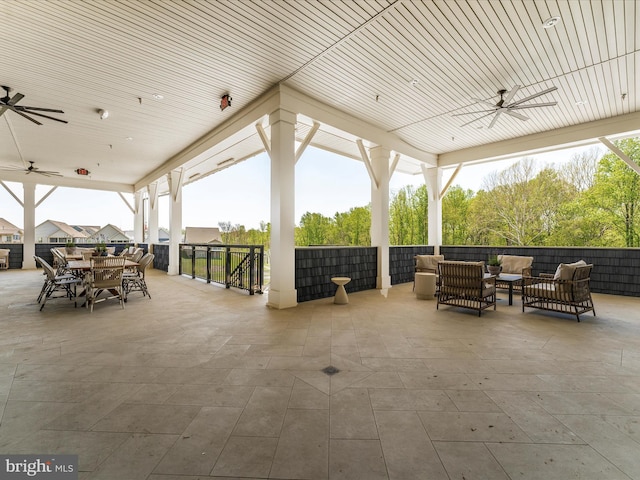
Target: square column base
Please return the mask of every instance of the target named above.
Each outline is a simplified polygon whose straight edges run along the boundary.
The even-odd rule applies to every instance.
[[[267,306],[271,308],[282,309],[289,308],[297,306],[297,290],[293,289],[288,291],[281,291],[270,289],[268,295],[268,299]]]

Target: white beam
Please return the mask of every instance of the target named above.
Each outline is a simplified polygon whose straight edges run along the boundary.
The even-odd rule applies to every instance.
[[[36,208],[40,206],[40,204],[44,202],[57,188],[57,186],[54,186],[38,201],[35,205]]]
[[[400,158],[401,155],[398,153],[396,153],[393,160],[389,170],[389,178],[391,178],[396,169],[399,162]]]
[[[271,150],[270,141],[261,123],[257,123],[256,125],[256,129],[263,145],[266,152],[271,159]]]
[[[621,150],[606,138],[601,136],[598,140],[606,146],[609,150],[615,154],[637,173],[640,174],[640,165],[637,164],[630,158]]]
[[[134,186],[130,184],[102,181],[61,177],[47,177],[40,175],[38,181],[38,185],[44,185],[73,188],[80,188],[94,190],[134,193]],[[8,171],[0,170],[0,180],[16,182],[21,183],[25,181],[25,173],[18,171]]]
[[[360,152],[362,161],[364,163],[371,180],[372,186],[376,189],[378,189],[380,184],[372,167],[372,165],[368,155],[364,146],[362,140],[358,139],[356,143]]]
[[[311,129],[306,136],[303,141],[299,146],[295,154],[295,158],[296,164],[310,143],[313,138],[320,127],[320,124],[314,121]]]
[[[440,193],[440,194],[439,198],[442,199],[445,195],[447,191],[463,166],[463,164],[459,164],[454,171],[452,175]]]
[[[598,137],[608,137],[637,131],[640,125],[640,112],[628,114],[533,134],[502,141],[440,154],[438,158],[438,166],[443,167],[455,165],[472,161],[488,161],[499,160],[574,147],[598,144]]]
[[[23,201],[18,198],[15,194],[5,183],[0,180],[0,185],[2,185],[5,189],[16,201],[21,207],[24,207],[24,205]]]
[[[127,207],[128,207],[132,214],[134,214],[136,213],[134,207],[132,206],[131,205],[121,192],[117,192]]]

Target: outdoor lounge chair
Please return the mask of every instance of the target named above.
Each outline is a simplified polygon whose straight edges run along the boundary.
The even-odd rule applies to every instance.
[[[413,257],[415,261],[414,274],[414,283],[413,288],[415,291],[415,273],[432,273],[436,275],[436,294],[439,286],[438,269],[438,263],[444,260],[444,255],[417,255]]]
[[[443,261],[438,263],[440,286],[437,303],[437,308],[442,304],[477,310],[480,317],[482,310],[492,307],[496,310],[496,276],[484,277],[484,262]]]
[[[512,274],[526,276],[531,276],[532,272],[532,264],[535,257],[526,256],[504,255],[498,255],[497,257],[501,264],[501,274]],[[503,282],[498,279],[496,285],[497,288],[509,288],[509,285]],[[522,285],[522,281],[513,282],[513,290],[521,290]]]
[[[8,269],[9,261],[9,257],[10,249],[0,249],[0,270],[4,269]]]
[[[571,314],[575,315],[578,322],[582,313],[592,311],[594,316],[596,315],[590,291],[590,275],[593,265],[587,264],[583,260],[570,264],[561,263],[558,267],[555,274],[542,274],[538,277],[524,277],[522,291],[522,307],[524,312],[526,307]]]

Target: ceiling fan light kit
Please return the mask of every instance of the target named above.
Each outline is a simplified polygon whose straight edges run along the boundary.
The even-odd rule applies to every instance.
[[[17,103],[24,98],[24,95],[20,93],[10,96],[12,89],[7,86],[1,86],[1,88],[5,90],[5,96],[0,99],[0,117],[7,111],[12,111],[22,117],[38,125],[42,125],[43,124],[31,116],[36,116],[45,118],[66,124],[69,122],[38,112],[59,113],[64,113],[64,111],[58,109],[54,109],[17,105]]]
[[[527,102],[558,89],[554,86],[516,101],[513,100],[517,92],[522,86],[516,85],[509,91],[502,89],[498,90],[497,94],[500,95],[500,99],[494,104],[482,99],[472,99],[477,103],[484,105],[491,108],[474,112],[470,112],[455,114],[453,116],[471,115],[482,114],[481,116],[463,124],[462,126],[469,125],[487,116],[495,115],[488,126],[489,129],[493,127],[500,116],[503,113],[523,121],[529,120],[530,118],[517,111],[525,109],[553,106],[557,105],[557,101],[529,104],[524,105]]]

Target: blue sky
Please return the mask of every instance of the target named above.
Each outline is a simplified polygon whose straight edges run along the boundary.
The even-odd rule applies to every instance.
[[[226,221],[243,225],[248,229],[259,227],[260,221],[269,221],[270,172],[268,155],[262,154],[184,187],[183,194],[183,226],[217,227],[219,222]],[[354,207],[367,205],[370,200],[370,181],[364,163],[315,149],[309,147],[296,166],[296,222],[307,211],[332,217],[336,212],[342,212]],[[48,219],[63,221],[70,224],[103,226],[110,223],[124,230],[131,230],[133,226],[133,215],[117,193],[60,187],[36,209],[36,225]],[[481,188],[483,179],[491,172],[501,170],[512,164],[514,160],[464,167],[453,183],[475,191]],[[0,216],[21,228],[23,223],[22,209],[4,188],[0,187]],[[413,176],[396,172],[391,179],[390,190],[394,192],[406,185],[420,185],[424,182],[421,174]],[[553,163],[558,164],[569,159],[580,148],[534,156],[543,164]],[[159,202],[160,214],[160,226],[168,227],[169,197],[161,197]],[[37,186],[36,201],[49,190],[49,186]],[[7,183],[18,196],[22,196],[21,184]],[[443,184],[447,181],[453,170],[445,170]]]

